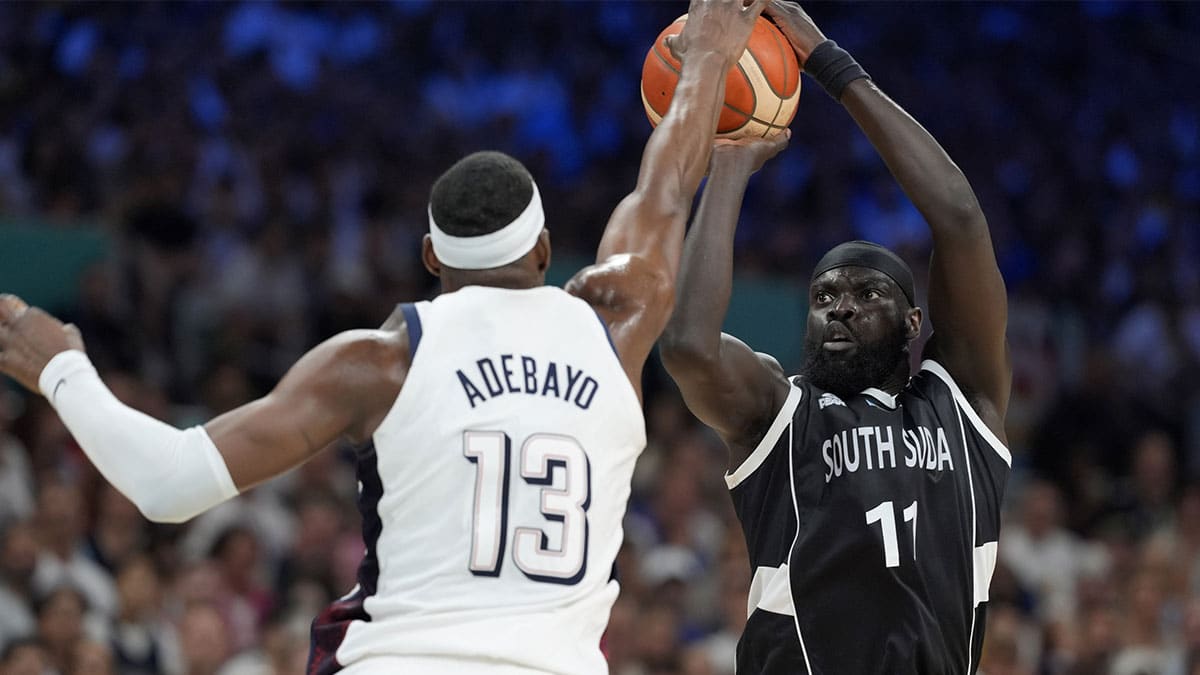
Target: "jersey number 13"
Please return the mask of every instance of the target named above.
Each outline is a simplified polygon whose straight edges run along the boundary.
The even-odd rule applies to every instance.
[[[515,528],[513,540],[513,561],[523,574],[531,580],[548,583],[577,584],[586,572],[588,540],[587,510],[590,503],[590,465],[586,453],[575,438],[551,434],[533,434],[521,446],[516,468],[524,483],[531,486],[540,486],[540,510],[544,519],[561,523],[561,535],[556,548],[544,529],[523,524]],[[476,465],[470,570],[476,576],[499,576],[503,564],[507,542],[512,442],[506,433],[498,431],[465,431],[463,448],[466,459]],[[563,488],[553,488],[557,469],[564,477]]]

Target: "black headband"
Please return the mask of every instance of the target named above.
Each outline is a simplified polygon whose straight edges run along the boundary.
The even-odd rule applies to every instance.
[[[832,269],[848,266],[856,266],[874,269],[888,276],[900,287],[911,306],[916,307],[913,276],[909,266],[896,254],[880,245],[864,241],[852,241],[838,245],[826,253],[817,264],[812,275],[812,280]]]

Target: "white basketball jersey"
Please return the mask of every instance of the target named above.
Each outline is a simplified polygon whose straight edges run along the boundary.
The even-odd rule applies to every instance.
[[[309,673],[429,672],[434,673],[608,673],[599,644],[618,590],[613,574],[635,460],[645,446],[644,421],[638,399],[616,355],[604,325],[590,305],[553,286],[516,290],[471,286],[427,302],[403,306],[414,353],[401,393],[360,459],[361,499],[368,550],[356,590],[315,620]]]

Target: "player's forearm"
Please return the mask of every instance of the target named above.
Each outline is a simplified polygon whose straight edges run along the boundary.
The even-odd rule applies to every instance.
[[[674,312],[663,336],[664,357],[676,359],[692,357],[715,358],[719,355],[721,330],[731,297],[734,237],[745,189],[754,166],[743,156],[717,155],[689,235],[685,242]]]
[[[106,479],[139,508],[148,519],[161,522],[182,522],[238,493],[217,449],[202,428],[180,430],[123,405],[102,382],[85,356],[79,351],[67,351],[53,358],[42,372],[38,385],[84,452]]]
[[[722,55],[708,52],[686,56],[672,102],[666,116],[653,133],[644,156],[642,173],[639,177],[639,188],[654,189],[657,184],[686,209],[690,204],[707,167],[725,90],[725,75],[730,65]],[[677,177],[675,181],[661,180],[669,176]]]
[[[724,82],[728,64],[721,55],[708,52],[685,56],[681,75],[670,107],[662,122],[652,132],[643,154],[636,189],[618,209],[634,208],[642,215],[631,218],[614,218],[612,222],[629,223],[620,227],[609,227],[601,243],[598,259],[602,260],[613,253],[640,252],[652,258],[666,258],[662,263],[673,278],[678,266],[678,256],[691,203],[706,168],[724,91]]]
[[[986,223],[974,193],[963,173],[934,138],[914,119],[868,79],[860,79],[850,83],[840,101],[876,149],[899,184],[931,226],[935,237],[986,233]]]

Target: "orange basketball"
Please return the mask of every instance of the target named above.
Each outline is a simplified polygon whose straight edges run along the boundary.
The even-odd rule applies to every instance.
[[[779,30],[767,19],[759,17],[750,37],[746,50],[727,76],[724,105],[718,122],[717,135],[724,138],[757,137],[770,137],[780,132],[790,124],[796,111],[800,87],[800,67],[794,51]],[[681,64],[664,44],[664,38],[681,32],[687,17],[685,14],[663,30],[646,56],[643,68],[641,87],[645,111],[652,125],[657,125],[667,112],[679,77]]]

